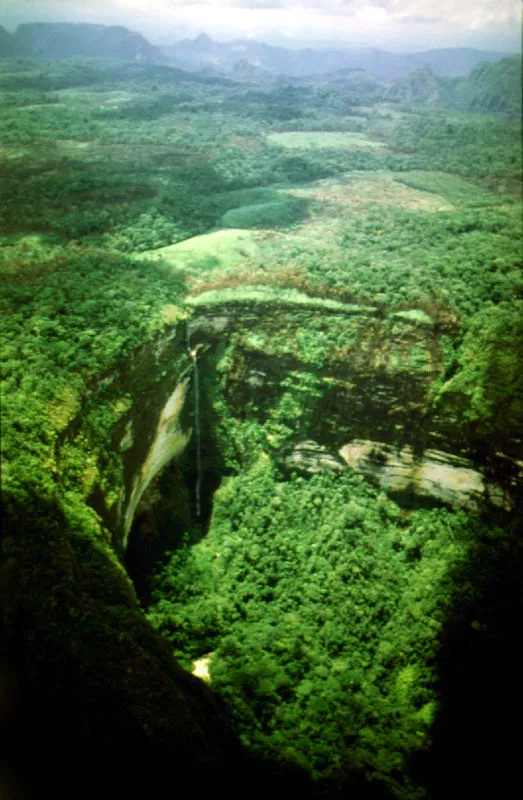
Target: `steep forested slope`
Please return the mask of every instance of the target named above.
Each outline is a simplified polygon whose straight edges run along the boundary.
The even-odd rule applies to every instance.
[[[419,104],[439,106],[448,106],[452,101],[451,89],[443,80],[439,79],[429,67],[424,67],[413,72],[406,78],[394,84],[387,93],[386,98],[408,104]]]
[[[516,116],[521,114],[522,102],[522,63],[520,57],[509,58],[494,64],[484,62],[475,67],[469,75],[458,83],[455,91],[457,102],[462,108],[475,111],[500,112]]]

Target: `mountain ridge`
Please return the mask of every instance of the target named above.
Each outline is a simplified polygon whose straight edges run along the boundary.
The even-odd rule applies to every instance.
[[[169,64],[168,59],[162,52],[139,33],[131,31],[123,26],[107,26],[102,24],[80,23],[25,23],[18,26],[15,32],[11,34],[3,28],[0,34],[0,56],[9,56],[13,55],[42,58],[50,60],[79,56],[96,57],[110,57],[156,64]]]
[[[332,85],[356,91],[377,92],[393,102],[512,114],[521,113],[521,57],[469,48],[443,48],[407,54],[396,54],[375,48],[345,50],[315,50],[311,48],[292,50],[249,39],[241,39],[225,43],[216,41],[204,33],[192,40],[186,39],[168,47],[161,48],[151,44],[145,37],[124,27],[85,23],[28,23],[19,25],[13,35],[0,25],[0,57],[36,57],[52,61],[73,57],[107,57],[182,70],[197,79],[223,79],[266,88],[287,85]]]
[[[514,57],[501,60],[497,63],[481,62],[465,77],[454,79],[437,76],[431,68],[425,67],[415,70],[405,78],[392,84],[387,90],[386,99],[407,104],[436,106],[471,111],[517,115],[521,114],[522,106],[522,90],[521,59]]]
[[[472,48],[443,48],[404,54],[392,53],[378,48],[322,49],[307,48],[293,50],[249,39],[240,39],[229,42],[221,42],[214,40],[205,33],[193,39],[184,39],[171,45],[164,45],[160,48],[165,55],[187,70],[198,70],[210,65],[227,75],[240,59],[256,67],[292,78],[318,77],[348,69],[365,69],[369,78],[382,81],[401,79],[416,69],[430,67],[439,77],[464,77],[482,61],[495,62],[514,54],[494,51],[485,51]]]

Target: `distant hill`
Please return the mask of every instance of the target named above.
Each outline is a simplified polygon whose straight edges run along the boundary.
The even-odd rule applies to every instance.
[[[472,69],[482,62],[497,62],[511,54],[492,51],[485,51],[469,48],[447,48],[445,49],[436,49],[410,54],[410,58],[417,61],[419,67],[429,67],[438,77],[462,77],[468,75]]]
[[[430,67],[425,66],[414,71],[408,76],[394,83],[387,92],[386,99],[397,101],[407,104],[417,104],[439,106],[453,105],[453,95],[450,86],[435,74]]]
[[[188,70],[200,71],[209,66],[229,76],[240,59],[259,69],[267,70],[275,75],[282,75],[299,79],[335,75],[338,81],[343,71],[363,70],[368,79],[385,83],[407,77],[410,73],[419,68],[428,67],[439,77],[458,77],[466,75],[481,61],[496,62],[511,54],[463,48],[454,48],[406,54],[394,54],[376,48],[324,50],[307,49],[293,50],[274,46],[254,40],[247,39],[230,42],[217,42],[204,33],[195,39],[182,41],[162,48],[165,55],[177,65]]]
[[[429,67],[420,68],[401,80],[393,82],[386,91],[385,99],[408,104],[428,105],[474,111],[520,115],[522,111],[522,60],[518,55],[495,63],[483,62],[476,66],[467,76],[459,78],[438,77]]]
[[[13,36],[0,25],[0,56],[19,56],[38,57],[51,60],[78,56],[115,58],[157,64],[167,64],[206,76],[226,77],[243,82],[250,82],[268,86],[284,78],[291,82],[351,84],[356,80],[360,85],[386,84],[407,78],[417,70],[429,68],[436,77],[462,78],[483,61],[493,63],[506,59],[510,54],[463,48],[451,48],[404,54],[391,53],[375,48],[347,49],[319,49],[307,48],[296,50],[273,46],[256,40],[245,39],[228,42],[219,42],[204,34],[162,48],[154,46],[141,35],[121,26],[78,23],[32,23],[19,25]],[[434,100],[437,93],[435,85],[428,86],[429,74],[422,71],[416,80],[419,86],[408,84],[397,90],[399,94],[419,96],[422,103],[424,92]]]
[[[270,71],[254,65],[245,59],[241,59],[234,64],[229,77],[240,82],[253,83],[268,86],[274,85],[277,79],[275,75]]]
[[[452,107],[470,111],[502,113],[512,115],[520,115],[522,111],[522,59],[517,56],[494,63],[484,62],[476,66],[466,77],[456,78],[439,77],[428,67],[420,68],[401,80],[393,82],[386,91],[385,99],[410,104],[429,105],[443,107]]]
[[[19,25],[13,37],[14,43],[18,52],[28,56],[51,60],[79,56],[116,58],[157,64],[168,63],[168,59],[158,48],[153,46],[140,34],[132,32],[124,27],[77,23],[32,23]]]
[[[4,27],[0,25],[0,57],[10,57],[19,55],[19,49],[15,39]]]
[[[496,112],[501,112],[519,116],[522,112],[522,62],[520,57],[514,57],[505,59],[494,64],[485,62],[476,66],[468,76],[460,81],[456,87],[455,94],[456,103],[462,108],[468,110]]]
[[[229,42],[217,42],[204,33],[192,40],[185,40],[161,49],[149,43],[143,36],[124,27],[77,23],[33,23],[19,25],[13,35],[0,25],[0,57],[22,56],[54,60],[71,57],[101,57],[180,68],[203,80],[227,79],[268,88],[287,85],[336,85],[355,91],[380,95],[397,102],[512,114],[521,113],[522,102],[521,57],[500,53],[463,48],[451,48],[406,54],[394,54],[375,48],[344,50],[287,49],[248,39]]]

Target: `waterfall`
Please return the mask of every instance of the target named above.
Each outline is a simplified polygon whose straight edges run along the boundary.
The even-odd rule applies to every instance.
[[[201,451],[200,401],[199,375],[197,351],[197,347],[191,348],[189,328],[187,324],[187,347],[192,363],[194,400],[194,423],[196,442],[196,470],[197,474],[195,494],[196,508],[196,513],[198,520],[201,515],[201,494],[202,474]]]

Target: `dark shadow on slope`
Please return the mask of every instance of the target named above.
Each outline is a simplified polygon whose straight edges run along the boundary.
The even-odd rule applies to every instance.
[[[211,440],[203,440],[201,453],[202,471],[198,476],[196,453],[193,442],[179,461],[168,466],[155,484],[155,496],[146,511],[137,514],[130,533],[124,560],[126,569],[134,584],[138,597],[146,608],[151,601],[151,579],[168,560],[170,553],[178,547],[184,535],[188,534],[195,542],[206,535],[211,519],[214,494],[219,487],[226,470]]]
[[[427,755],[419,759],[416,766],[422,784],[429,788],[431,800],[446,800],[450,797],[509,797],[520,782],[520,747],[521,735],[518,709],[523,701],[520,648],[523,625],[523,557],[521,535],[523,527],[521,518],[505,540],[479,542],[475,547],[468,564],[452,577],[457,590],[456,602],[450,612],[442,633],[437,666],[439,677],[440,712],[433,729],[433,747]]]
[[[136,604],[130,583],[105,545],[70,526],[57,503],[26,494],[22,502],[15,500],[6,511],[0,574],[3,586],[0,651],[1,733],[5,735],[0,772],[0,785],[7,800],[39,800],[43,797],[84,799],[101,798],[140,800],[144,798],[213,797],[234,800],[274,800],[278,798],[326,798],[303,770],[289,764],[281,765],[247,754],[237,741],[220,700],[204,684],[180,668],[171,655],[167,643],[153,631]],[[376,795],[363,789],[350,795],[353,800],[378,800]]]

